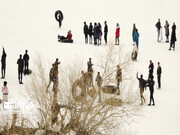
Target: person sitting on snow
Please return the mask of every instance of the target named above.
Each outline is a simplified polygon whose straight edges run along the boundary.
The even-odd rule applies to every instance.
[[[68,43],[73,43],[71,30],[69,30],[67,36],[67,37],[62,36],[58,35],[58,40],[59,42]]]

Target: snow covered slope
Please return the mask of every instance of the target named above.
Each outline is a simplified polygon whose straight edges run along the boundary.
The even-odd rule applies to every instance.
[[[88,25],[91,22],[100,22],[102,25],[106,19],[109,28],[108,37],[108,43],[114,43],[115,28],[117,21],[120,25],[120,44],[127,50],[132,50],[132,38],[131,36],[133,23],[135,22],[140,34],[140,40],[138,61],[134,63],[134,77],[137,70],[144,75],[146,79],[148,75],[148,70],[149,60],[153,60],[155,67],[155,72],[157,67],[157,62],[160,62],[162,67],[162,90],[155,89],[155,95],[154,95],[156,106],[153,107],[145,106],[143,110],[141,119],[139,116],[129,129],[133,132],[140,135],[167,135],[171,134],[173,135],[180,134],[180,90],[180,72],[179,68],[180,64],[180,41],[176,42],[176,51],[168,51],[169,45],[168,43],[156,43],[157,36],[155,24],[160,17],[162,26],[163,26],[166,20],[168,20],[171,28],[173,22],[175,22],[177,27],[177,39],[179,39],[180,32],[179,28],[180,24],[180,16],[178,15],[180,7],[180,1],[178,0],[125,0],[55,0],[51,1],[47,0],[1,0],[0,5],[0,45],[4,45],[7,55],[7,70],[6,79],[8,82],[9,92],[9,99],[27,98],[22,94],[26,94],[24,90],[29,77],[24,77],[24,85],[18,85],[17,68],[17,59],[19,58],[19,54],[24,54],[26,49],[29,49],[30,61],[30,68],[33,68],[33,60],[37,58],[37,53],[39,53],[45,63],[47,61],[51,63],[58,57],[62,63],[61,67],[78,59],[79,60],[85,62],[84,67],[86,70],[86,62],[90,56],[96,64],[96,55],[108,49],[108,45],[96,46],[85,44],[84,45],[83,22],[86,21]],[[68,30],[72,31],[74,42],[73,44],[63,44],[57,42],[57,34],[66,35]],[[64,16],[63,24],[61,29],[58,28],[58,24],[54,17],[54,12],[59,9],[63,12]],[[145,96],[148,101],[149,99],[149,90],[145,90]],[[51,66],[50,64],[45,68],[49,69]],[[0,84],[3,84],[4,80],[0,80]],[[0,93],[0,97],[2,97],[2,93]]]

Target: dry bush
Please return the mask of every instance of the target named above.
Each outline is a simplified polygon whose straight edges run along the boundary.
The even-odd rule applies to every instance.
[[[34,130],[38,130],[35,134],[57,134],[64,135],[68,134],[83,135],[120,134],[122,134],[126,128],[126,125],[130,124],[133,120],[133,116],[138,114],[140,107],[138,103],[137,93],[133,91],[133,82],[131,81],[130,70],[131,61],[129,56],[124,58],[120,52],[123,50],[116,50],[111,46],[103,56],[100,60],[99,64],[94,67],[94,71],[96,71],[100,71],[103,79],[103,86],[111,84],[116,86],[116,82],[115,77],[117,63],[121,66],[123,73],[123,81],[120,88],[121,93],[120,95],[112,94],[102,94],[103,99],[101,103],[97,103],[99,94],[97,90],[98,89],[96,85],[93,86],[96,90],[96,94],[93,98],[89,96],[86,88],[86,94],[87,98],[81,102],[82,101],[77,102],[72,96],[72,88],[74,81],[80,78],[80,72],[82,68],[80,63],[75,62],[68,66],[63,70],[63,67],[59,71],[59,83],[52,87],[52,83],[48,93],[46,91],[48,84],[48,78],[44,68],[45,67],[42,63],[41,58],[38,57],[35,65],[37,65],[36,71],[33,71],[27,90],[30,99],[38,104],[37,111],[36,115],[33,116],[36,120],[29,118],[29,122],[31,122]],[[94,72],[94,76],[97,74]]]

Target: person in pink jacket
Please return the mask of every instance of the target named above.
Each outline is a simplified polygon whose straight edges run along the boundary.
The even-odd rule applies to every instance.
[[[3,99],[3,100],[7,102],[8,100],[8,90],[7,83],[8,82],[4,81],[4,86],[2,87]]]
[[[120,30],[119,24],[117,23],[116,31],[115,35],[116,33],[115,44],[115,45],[119,45],[119,42]]]

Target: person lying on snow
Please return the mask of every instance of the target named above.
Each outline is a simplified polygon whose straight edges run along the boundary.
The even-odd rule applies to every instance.
[[[67,37],[62,36],[58,35],[58,40],[59,42],[68,43],[73,43],[72,37],[71,30],[69,30],[67,36]]]

